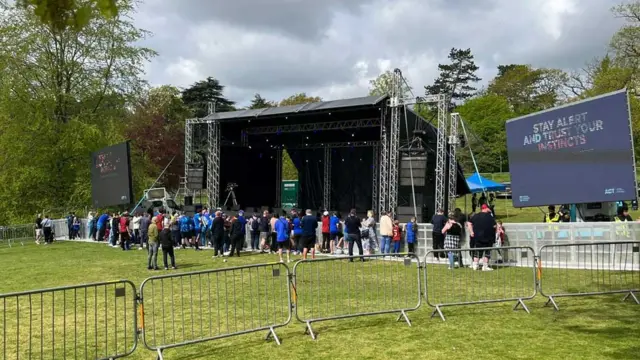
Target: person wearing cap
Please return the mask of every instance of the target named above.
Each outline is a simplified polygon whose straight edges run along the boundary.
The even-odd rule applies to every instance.
[[[148,229],[148,270],[158,270],[157,262],[158,248],[158,240],[159,232],[157,224],[159,222],[158,217],[153,217]]]
[[[483,203],[481,206],[481,212],[473,216],[468,224],[469,235],[474,238],[475,244],[475,248],[489,248],[493,247],[495,240],[496,223],[495,219],[492,215],[491,210],[488,205]],[[482,271],[491,271],[493,270],[489,265],[491,250],[478,250],[473,252],[473,257],[472,270],[479,270],[479,259],[483,258],[483,264]]]
[[[325,253],[329,252],[330,230],[330,221],[329,212],[325,210],[322,215],[321,220],[322,225],[321,229],[322,233],[322,243],[321,252]]]

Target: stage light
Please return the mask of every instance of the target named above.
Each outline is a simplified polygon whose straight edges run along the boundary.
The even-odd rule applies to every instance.
[[[307,163],[310,161],[306,160],[306,164]]]
[[[266,139],[266,142],[269,142],[269,139]]]
[[[352,137],[355,137],[355,135],[356,134],[352,133]]]
[[[235,145],[234,141],[233,143],[232,141],[232,145]]]
[[[252,149],[252,147],[250,146],[247,147],[250,149]]]
[[[360,161],[362,161],[362,158],[360,158]]]
[[[344,158],[343,157],[342,162],[344,162]]]
[[[306,139],[309,140],[309,137],[307,135]]]

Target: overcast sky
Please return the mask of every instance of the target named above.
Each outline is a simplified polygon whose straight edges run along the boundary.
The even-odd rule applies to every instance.
[[[498,64],[527,63],[537,67],[553,67],[569,70],[581,67],[589,60],[606,52],[609,40],[621,23],[608,11],[619,0],[179,0],[146,0],[136,15],[137,25],[155,34],[144,43],[161,54],[148,65],[147,76],[152,85],[171,84],[182,87],[210,76],[219,79],[226,87],[225,96],[245,106],[256,92],[271,100],[278,100],[298,92],[319,96],[326,100],[367,95],[369,81],[386,69],[400,68],[417,95],[438,75],[437,64],[445,61],[450,47],[471,48],[480,69],[479,76],[486,81],[494,77]]]

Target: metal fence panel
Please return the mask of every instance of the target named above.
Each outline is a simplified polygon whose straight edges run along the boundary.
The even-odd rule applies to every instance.
[[[233,336],[266,330],[268,340],[271,336],[279,345],[280,343],[274,329],[288,324],[292,319],[291,298],[289,283],[290,272],[287,264],[277,263],[244,266],[152,277],[145,280],[140,287],[142,303],[143,342],[148,349],[158,352],[160,359],[164,349],[178,347]]]
[[[539,285],[541,294],[548,298],[547,305],[551,304],[557,312],[558,308],[555,298],[560,297],[583,296],[620,293],[626,293],[624,300],[631,298],[638,304],[640,304],[634,292],[640,292],[640,241],[628,241],[626,242],[611,242],[547,245],[541,248],[539,254]]]
[[[448,257],[449,250],[432,250],[427,253],[424,260],[425,266],[424,274],[426,303],[434,309],[432,317],[437,314],[444,322],[445,318],[441,307],[516,301],[514,310],[521,306],[527,313],[529,311],[524,302],[536,296],[536,262],[534,249],[527,247],[500,247],[498,248],[480,248],[451,250],[454,257],[454,268],[450,268]],[[488,253],[490,255],[489,268],[493,271],[483,271],[482,256]],[[480,257],[478,271],[468,268],[472,263],[474,254]],[[432,260],[437,257],[442,259],[438,261]]]
[[[421,304],[420,262],[416,255],[400,254],[396,257],[375,255],[324,258],[312,260],[300,260],[294,267],[294,297],[296,318],[307,325],[305,332],[315,339],[315,333],[310,325],[315,322],[378,314],[399,313],[398,320],[404,319],[411,326],[406,313],[418,309]],[[392,261],[382,261],[384,257]]]
[[[113,359],[125,357],[133,353],[137,347],[136,290],[134,284],[126,280],[105,282],[0,295],[0,305],[3,311],[0,333],[2,348],[0,359],[79,359]]]
[[[35,239],[35,226],[31,225],[23,224],[25,225],[7,226],[0,227],[0,241],[5,242],[11,247],[17,240],[24,246],[24,242],[30,240]]]

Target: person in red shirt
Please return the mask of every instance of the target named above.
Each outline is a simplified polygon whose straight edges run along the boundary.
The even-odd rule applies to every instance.
[[[402,231],[399,225],[399,221],[395,220],[393,227],[393,233],[392,240],[394,248],[393,252],[397,254],[399,253],[400,248],[400,244],[402,236]]]
[[[157,221],[156,222],[157,228],[158,226],[158,231],[162,231],[164,222],[165,211],[164,209],[160,209],[159,213],[156,217]]]
[[[322,223],[322,228],[321,226],[323,240],[322,245],[322,249],[320,250],[324,253],[329,253],[330,241],[330,219],[328,211],[324,211],[323,215],[321,219]]]
[[[119,220],[120,245],[123,251],[128,250],[129,247],[130,235],[129,231],[130,219],[128,211],[125,211],[121,216]]]

